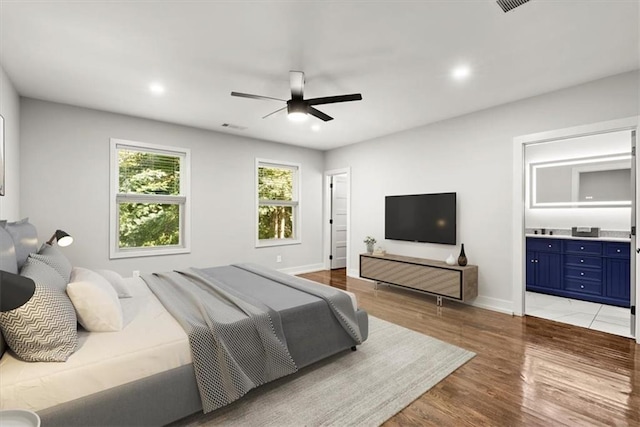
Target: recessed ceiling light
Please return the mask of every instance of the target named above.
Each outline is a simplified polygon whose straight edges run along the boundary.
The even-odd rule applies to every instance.
[[[463,80],[469,77],[471,73],[471,71],[469,67],[465,65],[455,68],[452,72],[452,77],[457,80]]]
[[[311,126],[311,130],[315,132],[319,132],[320,130],[320,126],[319,124],[315,124]]]
[[[159,83],[151,83],[149,86],[149,90],[155,95],[160,95],[164,94],[165,90],[164,86]]]

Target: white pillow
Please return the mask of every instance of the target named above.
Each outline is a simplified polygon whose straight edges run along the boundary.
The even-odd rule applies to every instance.
[[[117,293],[119,298],[131,298],[132,295],[126,284],[124,280],[120,274],[114,271],[110,270],[94,270],[99,274],[106,279],[110,283]]]
[[[123,326],[123,316],[117,293],[108,281],[96,272],[80,267],[74,267],[71,274],[71,281],[67,286],[66,291],[74,306],[79,323],[87,330],[91,332],[99,332],[120,331]]]

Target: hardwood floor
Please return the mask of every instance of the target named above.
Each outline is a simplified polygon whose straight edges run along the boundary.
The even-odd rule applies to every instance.
[[[640,426],[640,346],[630,339],[538,318],[511,316],[445,300],[443,308],[436,306],[434,297],[384,285],[375,291],[372,282],[346,277],[344,270],[304,273],[302,277],[350,291],[357,295],[359,305],[371,315],[456,345],[477,353],[476,357],[453,373],[384,424],[389,427],[417,425],[458,426]]]

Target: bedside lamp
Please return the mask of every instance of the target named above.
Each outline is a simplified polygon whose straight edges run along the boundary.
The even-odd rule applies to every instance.
[[[30,300],[35,291],[35,284],[32,279],[15,274],[0,270],[0,312],[10,311],[20,307]]]
[[[59,246],[64,247],[68,246],[73,243],[73,238],[69,234],[64,231],[60,230],[56,230],[47,243],[47,244],[52,245],[54,240],[56,240]]]

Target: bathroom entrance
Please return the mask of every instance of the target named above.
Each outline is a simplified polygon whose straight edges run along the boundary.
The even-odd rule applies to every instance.
[[[635,130],[621,130],[533,142],[524,146],[524,191],[525,295],[524,314],[628,337],[635,336],[631,306],[635,304],[635,193],[635,159],[633,155]]]

